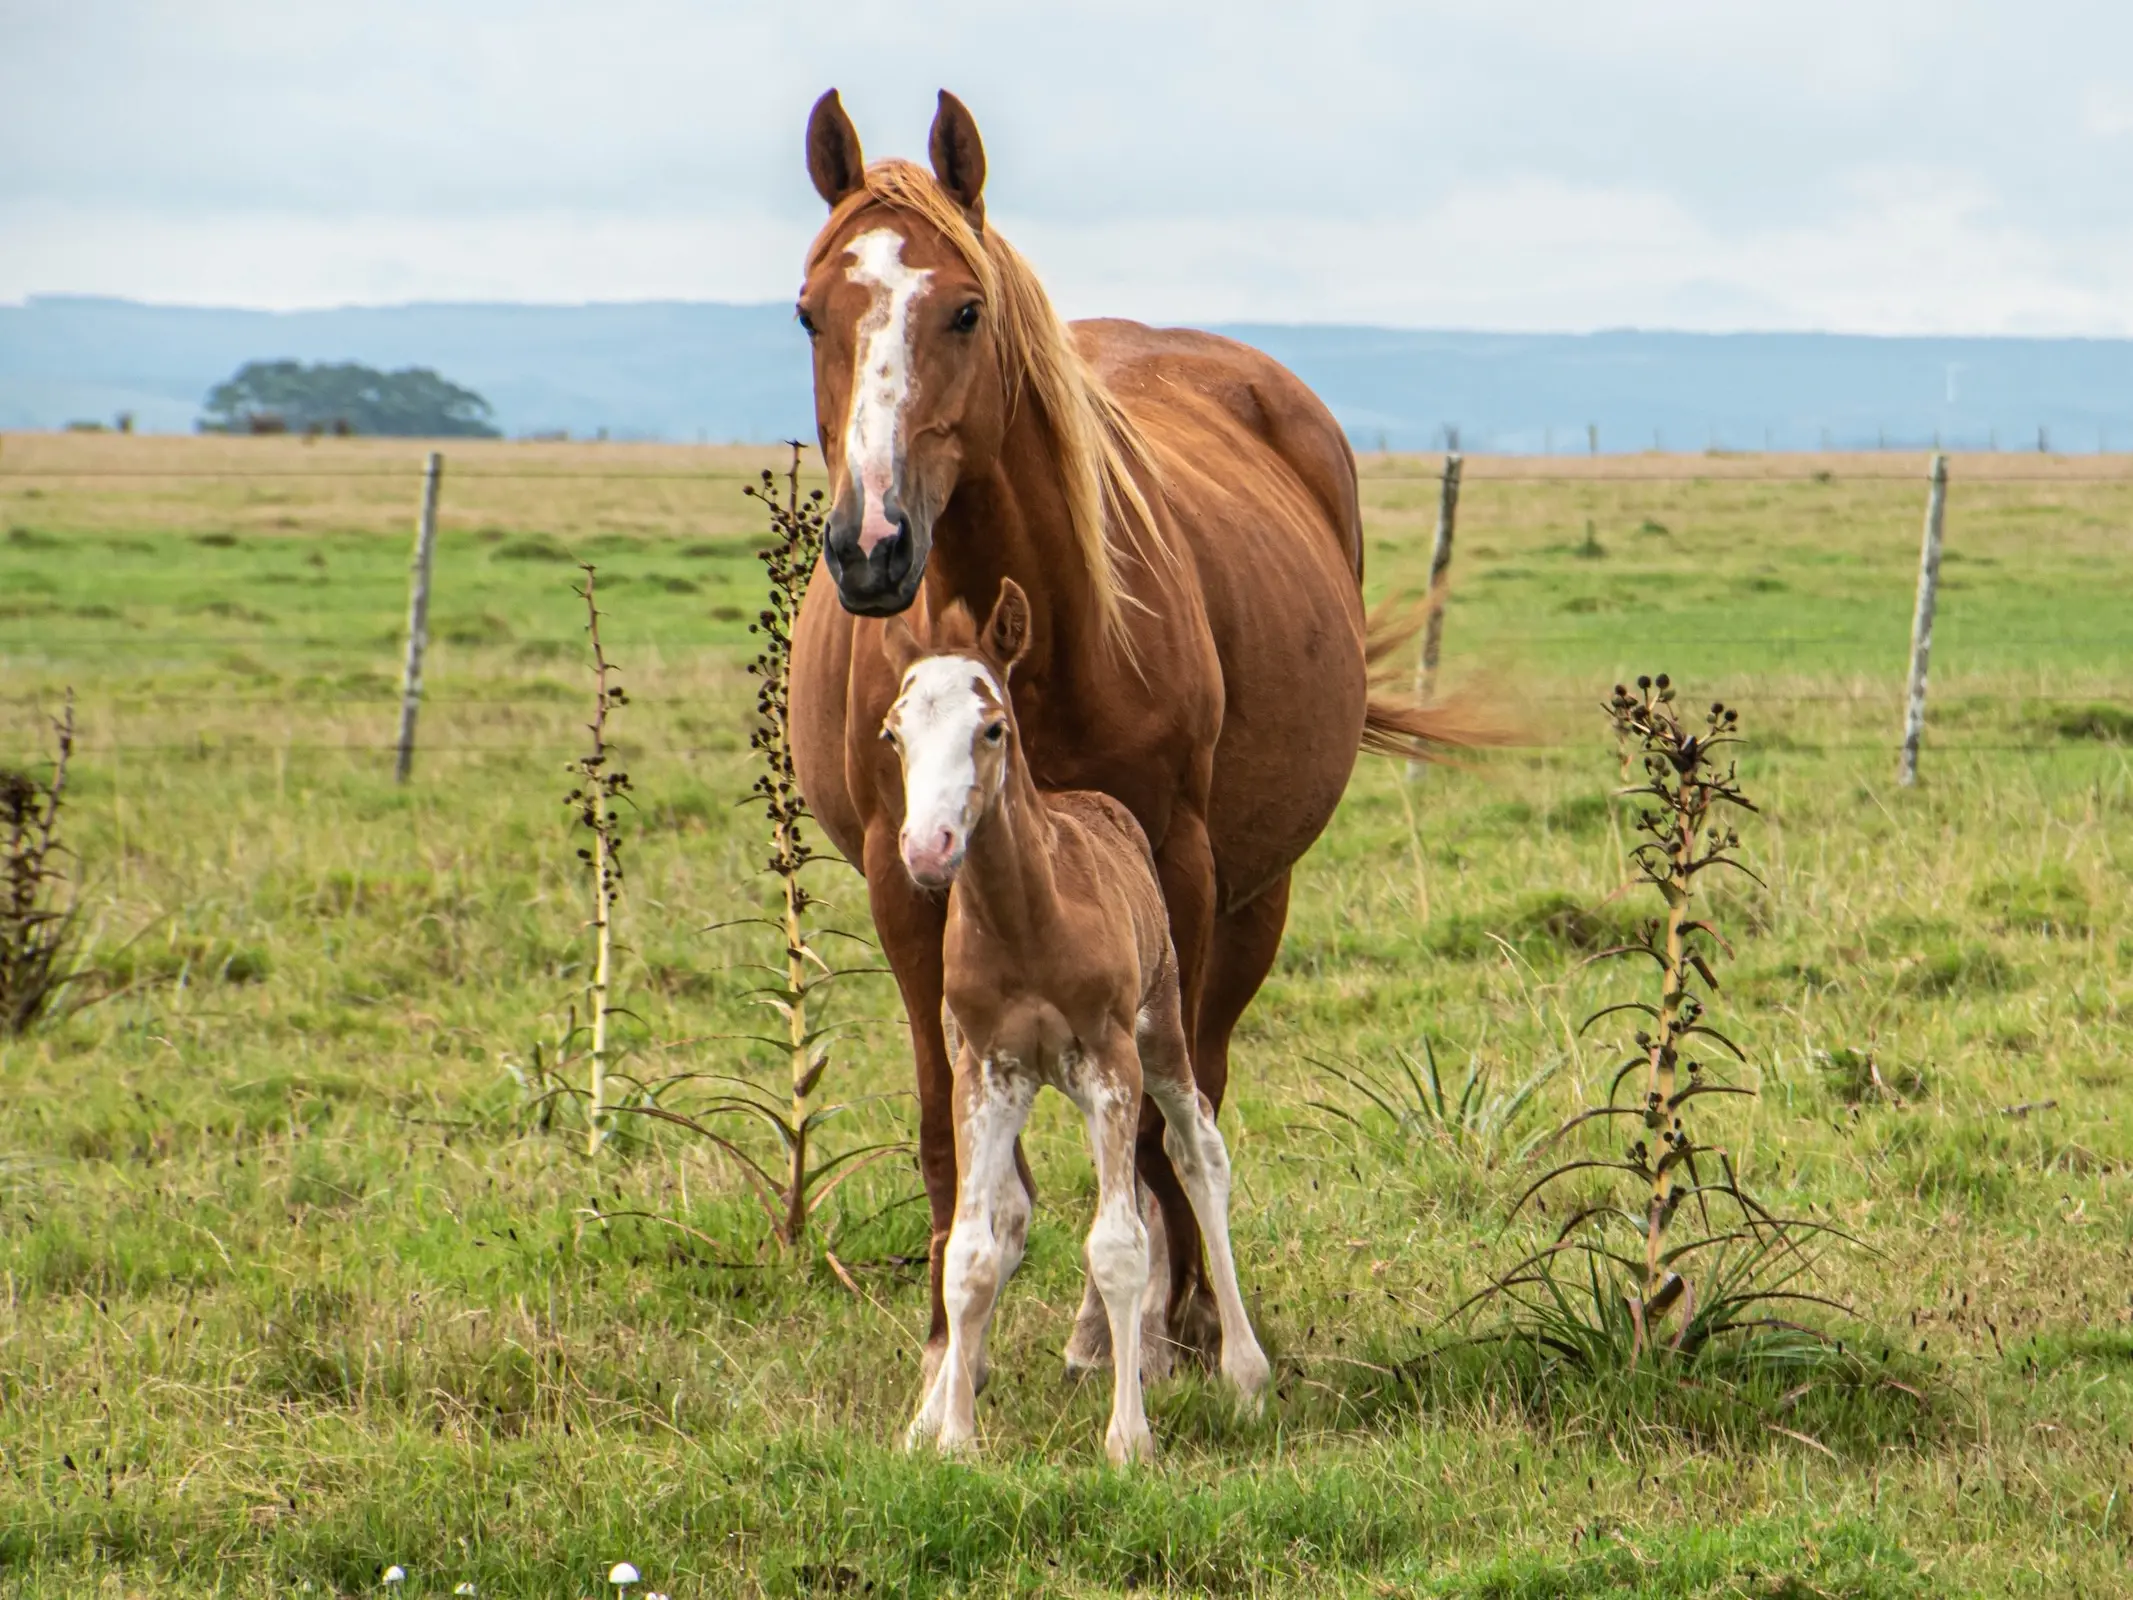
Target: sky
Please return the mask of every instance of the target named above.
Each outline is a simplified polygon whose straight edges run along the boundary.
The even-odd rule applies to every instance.
[[[417,301],[784,300],[822,211],[802,165],[804,118],[822,88],[839,87],[870,155],[922,156],[936,89],[949,86],[973,108],[988,150],[988,217],[1034,261],[1064,311],[1181,323],[1263,321],[1559,331],[1620,327],[2133,336],[2133,6],[2122,0],[1490,0],[1456,5],[1338,0],[1070,0],[1040,7],[881,0],[364,1],[0,0],[0,304],[57,292],[269,309]]]

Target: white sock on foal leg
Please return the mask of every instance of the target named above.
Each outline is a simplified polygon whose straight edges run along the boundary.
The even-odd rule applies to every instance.
[[[946,1353],[906,1434],[907,1449],[933,1440],[944,1453],[961,1449],[974,1439],[977,1378],[984,1360],[986,1332],[1008,1266],[1003,1224],[1026,1227],[1026,1200],[1013,1159],[1014,1144],[1029,1113],[1036,1084],[997,1072],[990,1064],[957,1085],[960,1170],[957,1209],[946,1251],[943,1288],[949,1327]],[[1019,1216],[1012,1207],[1015,1197],[1024,1202]]]
[[[1105,1447],[1109,1460],[1118,1465],[1151,1457],[1155,1446],[1145,1416],[1141,1375],[1141,1316],[1149,1280],[1148,1237],[1139,1213],[1134,1167],[1134,1137],[1139,1101],[1138,1086],[1118,1083],[1116,1074],[1110,1083],[1088,1083],[1072,1091],[1087,1117],[1099,1188],[1096,1216],[1086,1243],[1091,1280],[1103,1299],[1110,1330],[1114,1391]]]

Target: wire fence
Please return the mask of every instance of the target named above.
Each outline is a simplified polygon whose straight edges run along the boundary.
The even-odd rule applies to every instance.
[[[260,631],[216,637],[142,633],[127,629],[53,631],[42,624],[63,608],[9,611],[0,603],[0,624],[29,624],[33,638],[0,648],[0,668],[51,667],[66,653],[88,657],[89,695],[121,715],[165,709],[260,712],[278,709],[297,719],[324,709],[386,716],[409,692],[380,682],[346,685],[276,682],[271,669],[234,668],[234,676],[263,678],[258,690],[134,687],[109,682],[97,668],[194,670],[245,650],[374,653],[406,634],[277,633],[267,616],[237,619]],[[1477,458],[1463,463],[1469,497],[1500,483],[1594,489],[1651,484],[1749,487],[1863,484],[1923,487],[1928,475],[1877,460],[1793,458],[1742,451],[1690,462],[1643,463],[1626,457]],[[275,482],[405,484],[412,508],[424,475],[416,463],[168,466],[11,462],[0,470],[0,489],[19,484],[70,486]],[[692,484],[729,493],[756,474],[747,466],[728,460],[689,470],[660,465],[584,468],[453,465],[447,484]],[[1782,748],[1803,753],[1892,752],[1899,746],[1893,710],[1902,701],[1891,619],[1891,668],[1885,689],[1768,687],[1755,695],[1760,704],[1786,708],[1849,706],[1891,720],[1888,739],[1786,737]],[[327,753],[354,756],[393,751],[393,742],[362,739],[227,739],[200,734],[140,741],[118,738],[107,728],[102,740],[130,753],[248,761]],[[2038,735],[1947,727],[1973,718],[1943,716],[1931,742],[1935,754],[2046,754],[2074,747],[2046,729],[2062,696],[1999,691],[1985,697],[2003,718],[2026,708]],[[2118,471],[2051,460],[2044,468],[1970,457],[1958,486],[2133,486],[2133,457]],[[550,686],[537,691],[516,689],[506,679],[482,693],[421,691],[423,704],[445,711],[576,717]],[[1792,669],[1801,655],[1859,643],[1858,632],[1809,627],[1722,635],[1725,649],[1772,652],[1766,671]],[[2127,651],[2133,630],[2074,635],[2058,625],[2012,633],[1993,622],[1980,640],[1998,660],[2027,651],[2092,646],[2103,660]],[[551,757],[556,744],[515,738],[469,739],[459,727],[444,727],[423,743],[437,754]],[[1519,642],[1529,650],[1591,645],[1607,623],[1598,618],[1581,624],[1524,626]],[[640,634],[633,645],[657,651],[700,651],[731,646],[697,629]],[[1418,471],[1365,457],[1362,484],[1445,484],[1446,468]],[[530,668],[555,646],[451,640],[445,644],[494,653],[513,652]],[[1535,711],[1586,706],[1582,695],[1548,692],[1520,696]],[[2113,714],[2133,706],[2133,694],[2073,695],[2090,708]],[[43,703],[36,691],[0,692],[0,706],[28,715]],[[731,747],[681,742],[672,752],[692,756],[733,754]],[[716,620],[737,624],[748,612],[731,606]],[[2106,715],[2103,742],[2116,737]]]

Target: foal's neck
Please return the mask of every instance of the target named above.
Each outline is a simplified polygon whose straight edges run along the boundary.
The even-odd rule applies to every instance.
[[[1009,752],[1002,792],[974,828],[954,887],[962,914],[1011,951],[1024,955],[1041,951],[1059,918],[1059,901],[1053,861],[1054,827],[1048,806],[1034,786],[1017,739]]]

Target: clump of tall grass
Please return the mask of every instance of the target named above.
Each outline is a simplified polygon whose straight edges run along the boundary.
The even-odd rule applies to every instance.
[[[1434,1039],[1424,1038],[1420,1056],[1405,1047],[1395,1047],[1391,1067],[1377,1071],[1359,1064],[1316,1061],[1312,1064],[1327,1078],[1344,1086],[1354,1097],[1347,1105],[1314,1098],[1309,1104],[1348,1125],[1386,1155],[1397,1159],[1418,1148],[1435,1145],[1494,1165],[1536,1095],[1560,1070],[1560,1063],[1547,1065],[1518,1084],[1495,1086],[1491,1068],[1475,1053],[1462,1074],[1452,1078],[1439,1068]]]
[[[60,836],[60,823],[75,732],[72,691],[67,692],[63,713],[52,721],[56,750],[43,777],[29,770],[0,769],[0,1035],[20,1036],[50,1014],[64,987],[78,976],[73,957],[79,926],[73,902],[61,903],[60,886],[66,881],[58,860],[70,852]]]
[[[1577,1113],[1555,1136],[1586,1126],[1642,1125],[1618,1152],[1564,1161],[1529,1185],[1512,1215],[1567,1177],[1598,1172],[1617,1175],[1637,1199],[1582,1198],[1547,1246],[1529,1255],[1459,1310],[1489,1301],[1508,1302],[1510,1330],[1587,1373],[1691,1363],[1722,1350],[1762,1366],[1813,1367],[1839,1347],[1812,1328],[1778,1313],[1807,1305],[1845,1309],[1800,1286],[1813,1265],[1802,1239],[1830,1231],[1817,1224],[1777,1217],[1744,1188],[1728,1150],[1708,1131],[1712,1106],[1755,1091],[1727,1079],[1719,1062],[1747,1056],[1710,1018],[1717,962],[1727,945],[1697,900],[1706,873],[1737,872],[1761,882],[1740,859],[1737,819],[1757,809],[1742,790],[1729,748],[1739,743],[1737,711],[1714,702],[1700,720],[1680,710],[1670,679],[1663,675],[1616,687],[1607,708],[1617,743],[1640,763],[1644,780],[1623,793],[1640,802],[1630,863],[1663,902],[1664,915],[1644,926],[1642,938],[1602,955],[1649,959],[1657,969],[1657,998],[1624,1000],[1593,1013],[1579,1030],[1624,1012],[1640,1016],[1634,1051],[1614,1075],[1606,1101]],[[1625,1104],[1620,1093],[1634,1079],[1642,1091]]]

